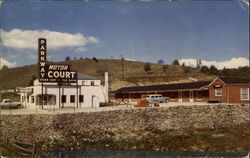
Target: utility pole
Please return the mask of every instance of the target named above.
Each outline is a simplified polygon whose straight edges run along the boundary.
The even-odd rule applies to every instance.
[[[121,57],[122,69],[122,78],[124,78],[124,67],[123,63],[124,59],[122,54],[121,53]]]
[[[2,60],[1,57],[2,59],[1,55],[0,53],[0,69],[2,73],[2,69],[1,60]],[[2,90],[0,85],[0,100],[2,100]],[[0,77],[1,77],[1,76],[0,75]]]
[[[0,69],[2,73],[2,62],[1,64],[2,60],[1,62],[2,58],[2,54],[3,50],[2,48],[2,44],[0,44]],[[0,100],[2,100],[2,87],[0,87]],[[1,8],[0,13],[0,19],[2,19],[2,12],[3,12]],[[2,28],[2,21],[0,21],[0,28]],[[1,4],[0,2],[0,7],[2,7],[2,4],[4,0],[2,0]],[[0,31],[0,38],[2,34],[2,31]]]

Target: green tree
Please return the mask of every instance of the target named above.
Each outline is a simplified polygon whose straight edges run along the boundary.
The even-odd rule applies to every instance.
[[[65,59],[65,61],[67,61],[71,60],[71,59],[68,55]]]
[[[221,70],[221,75],[224,76],[229,76],[230,72],[228,71],[230,70],[224,67],[222,71]]]
[[[208,74],[209,72],[209,68],[206,66],[202,66],[200,70],[201,74],[202,73]]]
[[[158,64],[163,65],[164,63],[165,62],[161,59],[157,61]]]
[[[189,67],[183,66],[183,70],[185,74],[190,73],[191,72],[191,68]]]
[[[176,65],[174,66],[180,65],[178,59],[174,59],[172,63],[172,65]]]
[[[8,68],[8,66],[7,65],[3,65],[2,68],[2,70],[7,70]]]
[[[144,66],[144,71],[147,72],[151,71],[151,65],[149,63],[145,63]]]
[[[209,71],[209,73],[214,75],[218,75],[219,73],[218,69],[213,65],[211,65]]]
[[[202,66],[202,63],[200,59],[199,59],[197,60],[196,61],[197,64],[196,69],[199,70],[200,70]]]
[[[165,74],[167,72],[168,66],[166,65],[162,65],[163,71]]]

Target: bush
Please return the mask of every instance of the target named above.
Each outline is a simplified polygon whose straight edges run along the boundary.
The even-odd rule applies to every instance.
[[[200,70],[201,74],[202,73],[208,74],[209,72],[209,68],[206,66],[202,66]]]
[[[180,65],[178,59],[174,59],[172,63],[172,65],[176,65],[174,66]]]
[[[165,62],[161,59],[157,61],[158,64],[163,65],[164,63]]]
[[[192,72],[191,71],[189,67],[183,66],[183,70],[185,74]]]
[[[212,64],[209,70],[209,73],[214,75],[218,75],[219,73],[218,69],[213,65]]]
[[[67,61],[71,60],[69,56],[68,55],[65,59],[65,61]]]
[[[144,66],[144,71],[147,72],[151,71],[151,65],[149,63],[145,63]]]
[[[2,68],[2,70],[8,70],[8,66],[7,65],[3,65]]]
[[[163,72],[166,73],[168,68],[168,66],[167,65],[163,65],[162,68],[163,68]]]

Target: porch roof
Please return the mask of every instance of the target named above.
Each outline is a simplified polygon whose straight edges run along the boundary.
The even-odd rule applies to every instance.
[[[113,92],[114,93],[124,93],[141,92],[158,91],[165,91],[180,90],[184,90],[191,89],[189,90],[196,89],[200,89],[207,86],[212,82],[210,81],[202,81],[200,82],[193,82],[185,83],[169,84],[159,85],[145,86],[127,87],[121,88]]]

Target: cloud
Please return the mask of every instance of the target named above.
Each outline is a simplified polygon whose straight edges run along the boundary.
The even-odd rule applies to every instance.
[[[249,2],[244,0],[240,1],[238,1],[238,3],[243,10],[247,12],[249,11]]]
[[[67,47],[82,47],[87,45],[88,44],[93,43],[97,43],[99,42],[97,38],[91,36],[87,37],[80,33],[74,34],[72,34],[64,32],[59,32],[47,30],[28,30],[14,29],[7,32],[1,29],[0,28],[1,34],[1,42],[3,46],[18,49],[28,49],[32,50],[37,49],[38,42],[38,38],[46,38],[47,40],[47,45],[48,49],[55,50],[56,50]]]
[[[83,47],[79,47],[75,49],[75,51],[80,53],[88,51],[87,50],[87,48]]]
[[[4,58],[0,58],[0,61],[1,65],[0,69],[3,67],[1,66],[7,65],[8,67],[12,67],[16,66],[16,62],[12,62],[8,61],[5,59]]]
[[[249,66],[249,59],[243,57],[239,57],[237,58],[233,58],[229,60],[225,61],[217,62],[219,61],[211,61],[201,60],[202,65],[204,65],[210,67],[212,65],[216,66],[219,69],[223,69],[224,67],[229,68],[236,68],[240,67]],[[185,63],[186,66],[196,67],[197,65],[197,59],[189,58],[191,59],[180,59],[179,62],[181,64]]]
[[[249,1],[247,0],[243,0],[241,1],[249,6]]]

